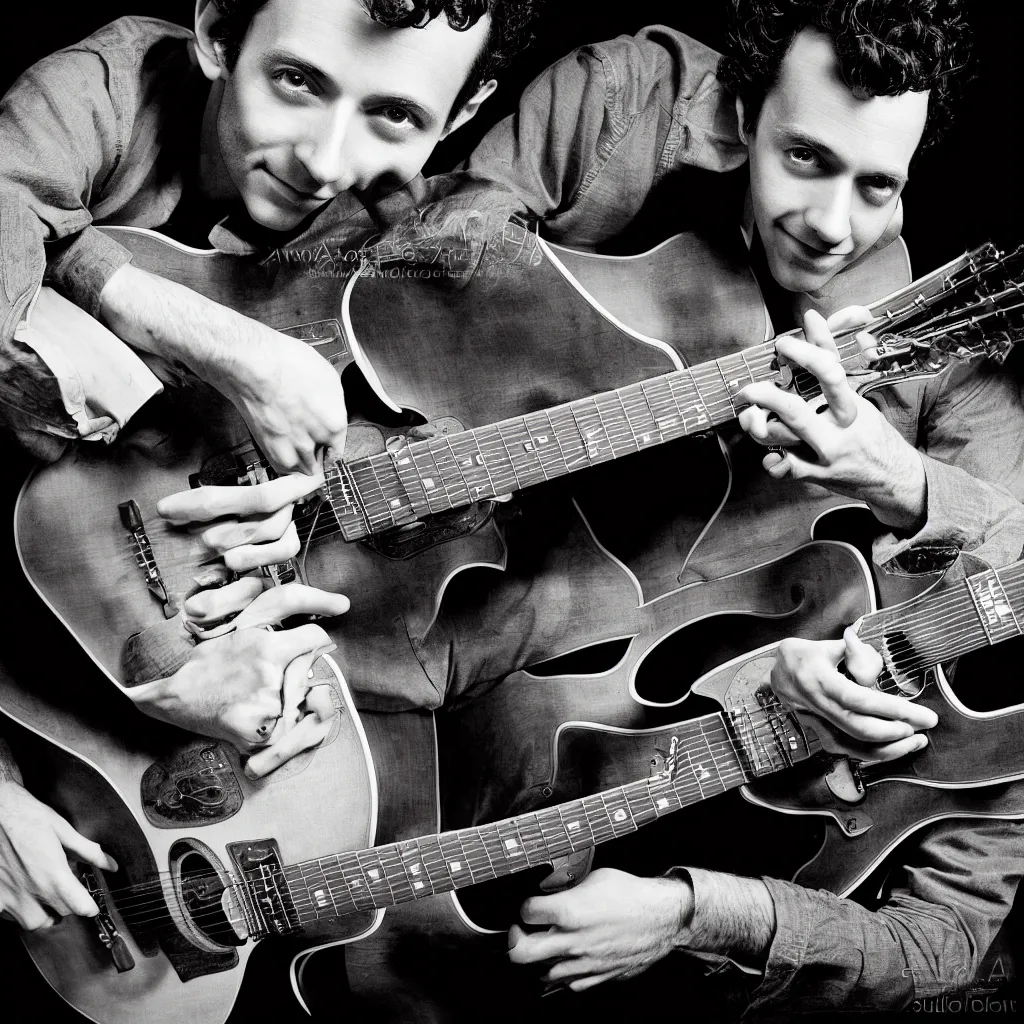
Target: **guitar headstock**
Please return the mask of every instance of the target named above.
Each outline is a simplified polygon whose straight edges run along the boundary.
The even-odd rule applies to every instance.
[[[886,378],[927,375],[939,372],[951,362],[990,358],[1001,364],[1024,335],[1024,245],[1006,254],[989,243],[963,256],[886,300],[886,307],[872,324],[856,329],[872,333],[878,344],[871,368]]]

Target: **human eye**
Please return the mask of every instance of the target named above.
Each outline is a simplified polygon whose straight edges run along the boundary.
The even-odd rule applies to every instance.
[[[794,168],[801,171],[808,171],[816,169],[822,166],[821,158],[815,150],[805,146],[792,146],[785,151],[786,158],[789,164]]]
[[[295,68],[283,67],[272,73],[272,77],[281,92],[287,95],[297,96],[304,95],[315,95],[317,90],[315,85],[305,73]]]
[[[388,122],[397,125],[401,124],[412,123],[413,119],[409,111],[402,107],[395,105],[391,105],[381,109],[380,113]]]
[[[883,206],[895,197],[900,190],[897,182],[884,176],[872,176],[862,181],[862,190],[868,202],[874,205]]]

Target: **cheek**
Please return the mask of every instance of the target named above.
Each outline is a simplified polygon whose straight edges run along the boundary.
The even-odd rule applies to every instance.
[[[890,204],[883,208],[873,207],[865,205],[854,210],[851,219],[851,229],[856,251],[860,252],[869,248],[879,239],[888,226],[894,212],[895,206]]]
[[[362,152],[361,157],[357,154],[356,158],[362,165],[363,174],[371,180],[387,175],[392,176],[405,182],[413,178],[420,172],[431,153],[439,135],[419,136],[415,139],[399,143],[386,142],[370,132],[365,140],[364,146],[358,147]]]

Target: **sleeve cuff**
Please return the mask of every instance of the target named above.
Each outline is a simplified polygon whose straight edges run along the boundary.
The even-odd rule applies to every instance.
[[[46,283],[54,285],[77,306],[95,318],[99,318],[100,295],[109,278],[122,266],[132,260],[132,254],[112,238],[91,225],[72,237],[47,246],[47,260]]]
[[[950,569],[962,553],[971,553],[996,566],[1008,564],[1018,558],[1024,545],[1024,507],[1007,491],[976,479],[961,469],[919,453],[924,466],[927,484],[927,519],[921,530],[908,538],[898,538],[891,532],[874,541],[873,559],[888,572],[898,575],[921,575]]]
[[[35,352],[57,382],[64,408],[80,439],[112,441],[119,431],[146,401],[162,391],[162,384],[136,353],[93,317],[51,289],[42,287],[15,332],[15,340]]]

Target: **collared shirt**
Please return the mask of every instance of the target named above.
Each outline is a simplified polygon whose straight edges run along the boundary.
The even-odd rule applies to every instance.
[[[163,387],[160,381],[137,354],[94,319],[78,315],[75,306],[96,318],[101,290],[114,272],[131,259],[131,252],[96,227],[109,224],[161,229],[180,240],[240,254],[286,245],[301,250],[309,238],[328,239],[333,250],[345,251],[420,208],[427,191],[421,176],[379,201],[347,192],[338,196],[301,232],[283,242],[257,235],[244,215],[203,201],[196,184],[201,122],[210,87],[195,58],[192,32],[175,25],[145,17],[124,17],[104,27],[81,42],[46,57],[20,76],[0,103],[0,421],[35,455],[54,460],[72,438],[112,440],[135,411]],[[44,282],[72,301],[70,305],[39,286]]]
[[[549,238],[567,244],[611,251],[626,233],[630,244],[649,244],[713,212],[716,196],[692,190],[713,171],[728,179],[745,162],[733,101],[716,80],[717,53],[674,30],[654,26],[639,33],[579,49],[544,72],[525,90],[517,112],[491,130],[468,160],[469,171],[514,190]],[[1024,866],[1024,831],[1017,822],[995,821],[980,824],[948,823],[933,827],[906,857],[906,880],[877,912],[850,900],[765,878],[775,904],[777,927],[762,980],[754,990],[750,1013],[896,1007],[963,984],[972,976],[1010,907]],[[883,536],[875,546],[875,559],[891,568],[925,571],[963,550],[999,566],[1018,558],[1024,544],[1023,400],[1017,380],[989,365],[963,367],[932,381],[889,388],[875,400],[900,433],[922,452],[928,484],[927,523],[914,537]],[[713,874],[692,870],[697,913],[714,884]],[[660,238],[626,231],[637,223],[661,228]]]

